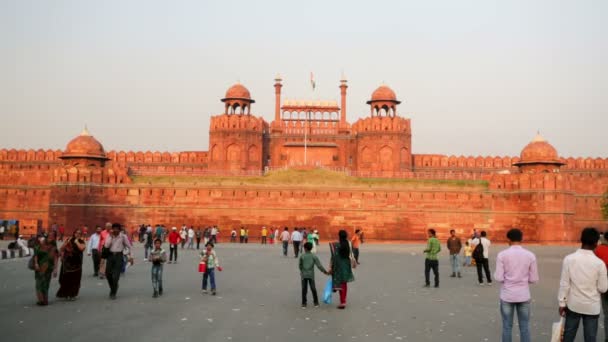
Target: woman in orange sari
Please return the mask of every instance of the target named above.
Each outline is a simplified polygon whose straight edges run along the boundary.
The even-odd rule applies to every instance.
[[[75,300],[79,292],[82,274],[83,255],[83,251],[86,245],[85,241],[81,238],[81,231],[77,229],[73,234],[63,245],[60,251],[62,263],[59,279],[60,287],[56,295],[59,298],[64,298],[68,300]]]

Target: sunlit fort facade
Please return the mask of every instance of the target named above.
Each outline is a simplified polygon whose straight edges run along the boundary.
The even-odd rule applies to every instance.
[[[69,142],[64,150],[0,150],[0,220],[19,220],[22,231],[48,228],[52,223],[63,224],[68,231],[86,225],[90,227],[107,222],[123,222],[128,228],[143,223],[160,223],[170,226],[185,224],[197,226],[218,225],[225,233],[234,227],[247,226],[254,237],[261,227],[315,227],[324,236],[334,235],[340,229],[362,228],[370,240],[422,240],[428,228],[435,227],[443,237],[451,228],[468,235],[473,229],[486,230],[493,240],[504,240],[506,231],[512,227],[522,227],[527,241],[554,243],[577,241],[581,227],[608,228],[600,209],[602,195],[608,187],[608,158],[563,158],[554,147],[538,135],[523,148],[519,157],[478,156],[472,157],[412,153],[410,119],[401,116],[398,109],[400,102],[392,89],[384,84],[371,93],[369,114],[351,124],[346,119],[347,80],[339,81],[340,103],[329,101],[282,100],[282,80],[277,76],[274,85],[275,100],[274,119],[271,124],[251,113],[255,102],[246,86],[234,84],[222,98],[223,112],[210,118],[209,151],[165,152],[105,151],[101,143],[85,130]],[[323,168],[355,177],[411,180],[400,182],[370,182],[361,186],[336,184],[327,186],[270,184],[196,182],[197,178],[220,176],[244,177],[261,176],[270,170]],[[195,176],[190,184],[170,181],[172,176]],[[133,176],[158,178],[165,181],[134,182]]]

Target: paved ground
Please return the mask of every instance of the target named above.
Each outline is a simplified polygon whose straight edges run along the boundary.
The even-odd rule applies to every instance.
[[[375,341],[499,341],[501,325],[498,307],[498,284],[491,287],[477,287],[474,268],[465,269],[463,279],[449,278],[447,254],[440,261],[441,287],[437,289],[423,289],[423,258],[421,245],[363,245],[361,256],[362,265],[355,270],[356,281],[350,284],[348,308],[342,312],[330,304],[304,310],[300,308],[300,283],[296,259],[281,257],[279,246],[220,244],[216,250],[225,270],[217,275],[218,295],[214,297],[200,294],[200,276],[196,272],[197,259],[194,251],[180,250],[180,263],[164,266],[165,295],[158,299],[151,298],[150,264],[140,262],[144,252],[138,244],[136,252],[139,259],[121,280],[117,301],[109,301],[107,283],[92,277],[91,259],[86,259],[80,298],[74,302],[52,301],[48,307],[35,307],[33,273],[26,268],[27,258],[0,261],[0,340],[39,341],[148,341]],[[539,257],[541,283],[532,287],[532,341],[548,341],[551,323],[558,319],[556,299],[561,259],[575,247],[536,247],[530,247]],[[321,293],[327,277],[317,272],[317,287]],[[491,252],[491,267],[493,272],[496,253],[506,246],[495,246]],[[325,265],[328,260],[327,247],[324,243],[319,255]],[[58,286],[54,280],[50,292],[54,294]],[[603,337],[603,325],[600,325],[599,337]]]

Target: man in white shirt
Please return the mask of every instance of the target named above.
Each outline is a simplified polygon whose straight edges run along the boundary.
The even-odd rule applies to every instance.
[[[282,242],[283,255],[286,256],[287,256],[290,237],[289,231],[288,227],[285,227],[283,232],[281,233],[280,238],[280,239]]]
[[[87,252],[88,256],[92,256],[94,271],[94,275],[96,278],[99,274],[99,270],[101,258],[101,251],[99,250],[100,240],[100,235],[102,230],[100,226],[97,226],[94,234],[92,234],[88,242],[87,248]]]
[[[593,252],[597,246],[600,236],[598,231],[594,228],[585,228],[581,234],[581,248],[564,258],[558,295],[560,316],[565,316],[565,322],[563,342],[571,342],[575,340],[580,320],[583,319],[584,342],[596,341],[601,303],[600,294],[608,291],[608,282],[606,266]]]
[[[294,253],[294,257],[297,258],[299,254],[300,250],[300,246],[302,239],[302,235],[299,230],[298,228],[295,228],[291,236],[292,244],[293,242]]]
[[[481,232],[481,237],[475,238],[471,240],[472,251],[474,251],[480,243],[483,250],[482,256],[478,258],[475,258],[479,285],[483,285],[482,267],[485,273],[488,286],[492,286],[492,280],[490,271],[489,266],[489,249],[491,244],[490,240],[486,238],[487,234],[485,230]],[[475,253],[473,253],[473,257],[475,257]]]
[[[219,231],[216,225],[211,228],[211,240],[214,245],[217,244],[217,235]]]
[[[194,239],[195,233],[193,228],[192,226],[188,229],[187,233],[188,241],[188,249],[194,249]]]

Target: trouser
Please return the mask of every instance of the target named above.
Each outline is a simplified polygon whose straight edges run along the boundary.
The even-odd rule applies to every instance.
[[[214,245],[217,244],[217,235],[211,235],[211,240],[210,240]]]
[[[196,241],[196,249],[198,250],[200,248],[200,244],[201,238],[197,238]]]
[[[599,319],[599,315],[590,315],[580,314],[570,310],[566,308],[566,314],[563,338],[562,342],[573,342],[576,336],[580,320],[583,319],[583,326],[584,332],[583,334],[585,342],[595,342],[597,338],[598,323]]]
[[[465,260],[464,265],[467,266],[471,266],[471,256],[465,256]]]
[[[94,276],[98,276],[99,272],[101,258],[100,260],[100,253],[98,249],[94,249],[91,251],[93,264],[94,270]]]
[[[206,290],[207,286],[208,278],[211,286],[211,290],[215,290],[216,288],[215,278],[214,273],[214,268],[207,268],[205,272],[203,273],[202,284],[202,290]]]
[[[517,314],[520,332],[520,342],[530,342],[529,320],[530,314],[530,301],[517,303],[509,303],[501,300],[500,303],[500,308],[502,320],[502,342],[512,342],[513,315],[516,310]]]
[[[342,305],[346,305],[347,293],[348,288],[347,283],[348,282],[345,282],[341,284],[339,290],[340,304]]]
[[[435,286],[439,286],[439,281],[438,264],[438,260],[435,260],[425,259],[425,285],[430,285],[430,273],[431,269],[432,269],[434,276],[434,282]]]
[[[267,238],[266,236],[262,236],[261,239],[261,243],[263,244],[267,244]]]
[[[177,244],[171,244],[170,247],[170,260],[168,261],[173,261],[174,259],[177,263],[178,253],[178,248]]]
[[[307,299],[308,285],[310,285],[311,293],[312,291],[314,305],[318,305],[319,304],[317,291],[316,289],[315,280],[313,279],[305,278],[301,280],[302,288],[302,304],[303,306],[307,304]]]
[[[296,258],[297,257],[298,257],[300,250],[300,241],[293,241],[294,254]]]
[[[240,236],[240,243],[243,243],[244,241],[244,236]]]
[[[451,263],[452,273],[460,273],[460,255],[458,254],[450,254],[450,261]]]
[[[149,253],[152,248],[152,246],[147,244],[144,247],[144,255],[146,260],[148,259]]]
[[[162,264],[160,265],[153,265],[151,270],[151,274],[152,284],[154,292],[162,291],[163,287],[162,280],[163,271],[163,267]]]
[[[601,296],[601,300],[603,315],[604,313],[603,319],[605,335],[605,339],[608,339],[608,292],[606,293],[602,293]]]
[[[182,239],[181,242],[181,247],[183,250],[186,243],[186,239]]]
[[[111,253],[107,260],[106,270],[105,274],[110,288],[110,295],[116,295],[118,288],[119,280],[124,261],[122,252],[118,252],[116,253]]]
[[[288,250],[288,243],[290,242],[286,241],[282,241],[283,253],[284,256],[287,256]]]
[[[107,261],[107,259],[103,258],[100,261],[100,265],[98,275],[99,273],[100,278],[104,278],[105,276]]]
[[[356,262],[359,263],[359,248],[353,248],[352,251],[353,251],[353,255],[355,259]],[[313,241],[313,245],[314,246],[314,243]],[[313,249],[315,248],[313,247]]]
[[[235,243],[236,241],[236,237],[235,236],[231,236],[230,241],[231,243]]]
[[[194,249],[194,242],[193,238],[188,238],[188,247],[186,248],[190,249]]]
[[[489,264],[489,260],[488,258],[484,258],[482,259],[476,260],[476,266],[478,278],[479,283],[483,283],[482,267],[484,270],[488,284],[489,283],[493,282],[492,281],[490,273]]]

